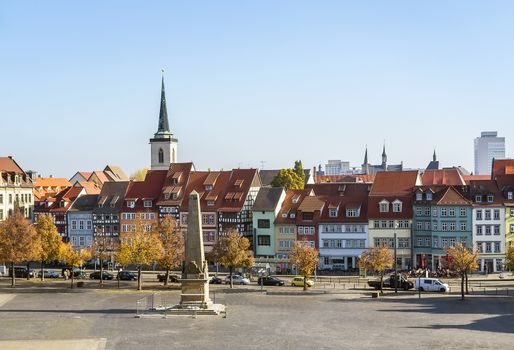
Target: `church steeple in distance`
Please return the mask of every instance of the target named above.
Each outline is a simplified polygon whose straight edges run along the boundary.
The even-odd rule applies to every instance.
[[[384,167],[387,163],[387,158],[385,146],[385,141],[383,147],[382,160],[382,164]]]
[[[433,160],[434,162],[437,161],[436,152],[434,148],[433,156]]]
[[[170,130],[169,125],[167,109],[165,92],[164,77],[164,70],[162,70],[161,94],[160,110],[159,114],[158,129],[154,136],[156,138],[169,138],[173,135]]]

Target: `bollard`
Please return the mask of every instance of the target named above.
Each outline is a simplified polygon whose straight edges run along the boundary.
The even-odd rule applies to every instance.
[[[422,298],[421,297],[421,288],[418,288],[418,299]]]
[[[353,290],[354,289],[356,289],[355,284],[354,282]]]
[[[336,283],[333,284],[334,287],[333,287],[335,290]]]
[[[213,302],[215,305],[216,301],[216,291],[213,291],[213,300],[214,300]]]

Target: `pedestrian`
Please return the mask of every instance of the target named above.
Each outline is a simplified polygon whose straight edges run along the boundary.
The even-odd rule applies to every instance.
[[[64,274],[64,279],[67,280],[68,280],[69,276],[69,270],[67,269],[65,269]]]

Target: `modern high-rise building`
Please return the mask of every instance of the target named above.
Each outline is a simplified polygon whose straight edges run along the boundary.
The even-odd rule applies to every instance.
[[[481,133],[481,137],[475,138],[474,143],[475,175],[488,175],[491,173],[492,159],[501,159],[505,158],[505,137],[498,137],[496,131],[485,131]]]
[[[325,166],[325,175],[342,175],[351,173],[350,168],[350,164],[348,161],[334,160],[328,160],[328,162]]]

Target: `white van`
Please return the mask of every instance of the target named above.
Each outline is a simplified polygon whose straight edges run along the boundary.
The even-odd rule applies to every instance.
[[[418,277],[415,281],[415,288],[422,291],[439,292],[449,292],[449,285],[444,283],[438,279],[436,278],[428,278]]]

